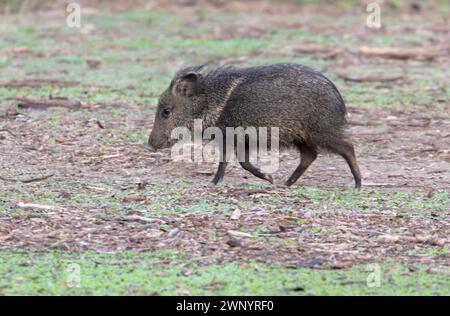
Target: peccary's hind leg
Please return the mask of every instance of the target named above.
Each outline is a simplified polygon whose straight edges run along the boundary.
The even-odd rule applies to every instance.
[[[238,156],[240,165],[246,170],[253,174],[255,176],[259,178],[267,181],[273,184],[273,179],[271,175],[263,173],[256,167],[250,163],[249,155],[249,151],[246,147],[245,154],[245,159],[243,162],[240,156],[239,158]]]
[[[355,188],[361,188],[361,173],[357,162],[355,153],[354,148],[352,144],[344,140],[340,140],[340,141],[330,146],[330,149],[334,152],[340,155],[345,159],[349,166],[355,181]]]
[[[299,165],[293,173],[286,182],[285,185],[290,186],[296,182],[304,173],[311,164],[317,157],[317,153],[316,149],[310,146],[304,145],[300,145],[299,147],[301,155],[301,161]]]

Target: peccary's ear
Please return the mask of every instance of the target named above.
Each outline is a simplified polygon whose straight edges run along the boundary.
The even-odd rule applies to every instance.
[[[173,86],[172,90],[175,95],[179,95],[189,97],[196,94],[198,90],[200,75],[196,73],[188,73],[184,75],[181,78],[177,79]]]

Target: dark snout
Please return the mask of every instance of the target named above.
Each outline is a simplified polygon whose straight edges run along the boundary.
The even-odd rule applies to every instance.
[[[161,128],[160,126],[156,126],[156,124],[154,125],[152,129],[149,137],[147,145],[145,146],[148,150],[155,151],[167,148],[171,146],[170,142],[165,134],[165,128]]]
[[[156,152],[156,150],[151,144],[147,143],[148,144],[144,144],[143,147],[148,150],[152,152]]]
[[[156,145],[154,139],[153,130],[149,137],[147,144],[142,145],[145,146],[143,147],[150,151],[155,152],[157,151],[157,146],[154,145]]]
[[[147,144],[144,145],[145,148],[150,151],[155,152],[161,149],[163,149],[167,147],[170,147],[165,143],[167,143],[164,138],[161,139],[160,135],[156,133],[152,130],[152,132],[149,137]]]

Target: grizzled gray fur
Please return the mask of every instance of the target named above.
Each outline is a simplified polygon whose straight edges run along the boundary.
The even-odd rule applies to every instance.
[[[350,167],[357,188],[361,187],[361,175],[356,159],[353,146],[345,137],[344,132],[347,123],[345,118],[346,110],[344,101],[334,84],[321,74],[305,66],[296,64],[276,64],[271,66],[240,68],[229,66],[203,65],[182,69],[176,74],[167,90],[161,95],[156,114],[154,126],[149,139],[150,148],[157,149],[169,147],[173,144],[170,138],[172,128],[184,126],[192,129],[194,119],[202,119],[204,129],[211,126],[220,127],[225,132],[225,127],[279,127],[279,142],[281,148],[293,147],[298,148],[301,154],[301,162],[285,184],[289,186],[296,182],[316,158],[318,150],[322,149],[342,156]],[[272,183],[272,177],[251,164],[248,157],[240,163],[242,167],[256,176]],[[212,183],[216,184],[222,180],[227,163],[226,159],[220,164]]]

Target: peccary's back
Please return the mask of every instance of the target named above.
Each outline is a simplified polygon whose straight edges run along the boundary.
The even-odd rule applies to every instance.
[[[222,113],[217,123],[222,126],[263,127],[280,127],[280,143],[288,145],[297,141],[320,145],[324,142],[328,142],[332,139],[341,137],[346,121],[345,117],[346,111],[345,104],[340,94],[334,84],[321,74],[305,66],[294,64],[278,64],[270,66],[245,68],[238,69],[232,68],[226,73],[218,76],[226,76],[228,82],[234,82],[234,86],[229,89]],[[225,78],[215,78],[220,81]]]

